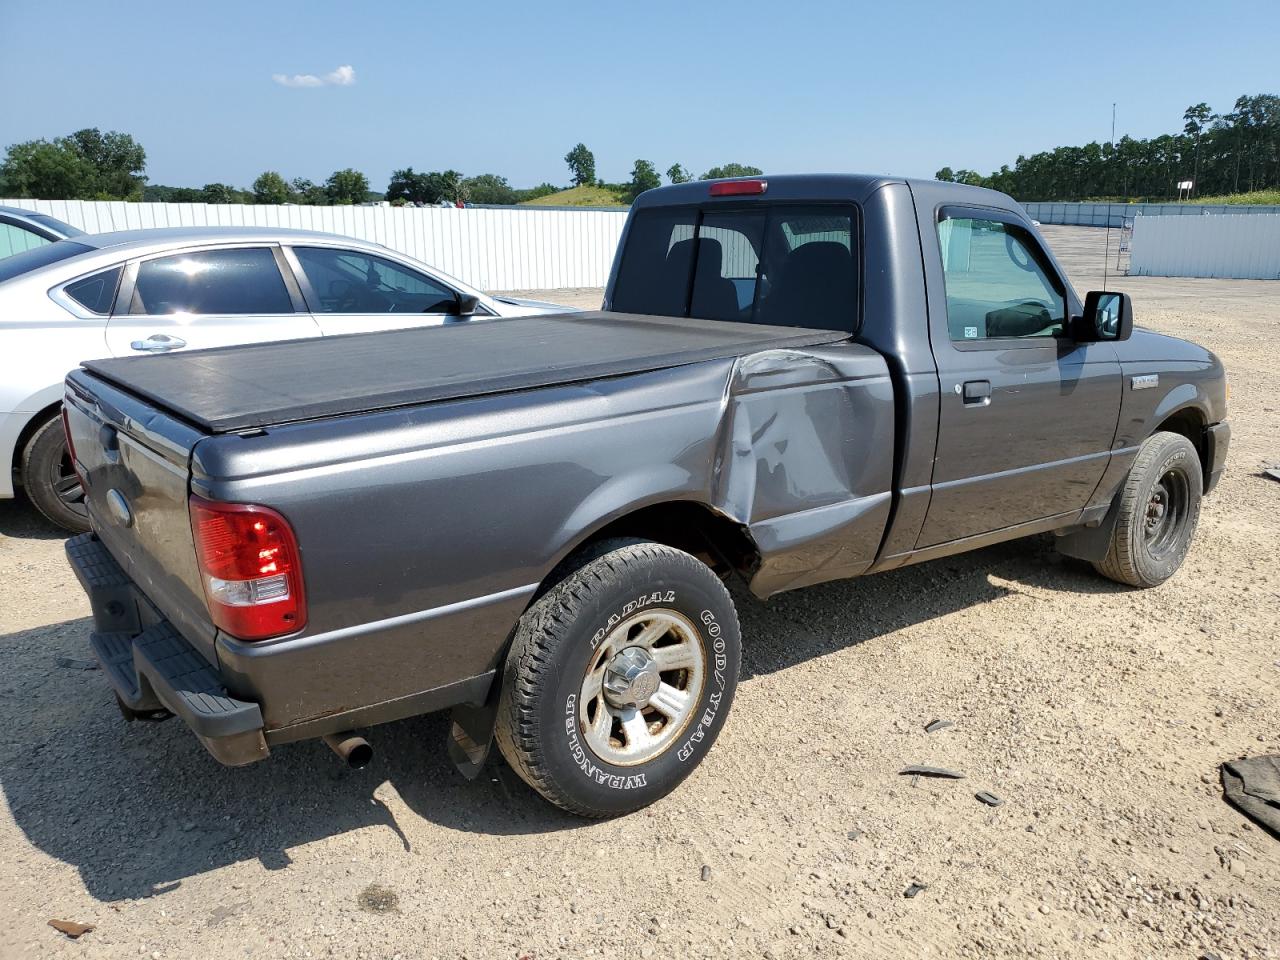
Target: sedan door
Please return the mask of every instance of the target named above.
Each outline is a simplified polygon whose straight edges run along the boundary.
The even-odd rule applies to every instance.
[[[459,319],[460,291],[427,274],[385,257],[359,250],[324,246],[290,246],[285,254],[293,263],[303,295],[324,335],[359,333],[419,326],[439,325]]]
[[[105,336],[113,357],[318,336],[319,328],[306,310],[291,274],[281,269],[279,248],[262,244],[188,250],[149,257],[129,265]]]

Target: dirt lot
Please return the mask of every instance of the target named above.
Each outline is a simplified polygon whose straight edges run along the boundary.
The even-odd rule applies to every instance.
[[[439,716],[374,730],[375,763],[351,774],[318,743],[279,748],[268,761],[239,771],[220,768],[178,723],[124,725],[98,672],[58,667],[57,658],[85,658],[88,607],[62,557],[61,540],[22,504],[0,502],[0,957],[471,957],[1035,957],[1280,958],[1280,845],[1222,803],[1216,770],[1221,760],[1280,750],[1280,485],[1257,474],[1280,454],[1280,283],[1140,278],[1115,282],[1134,296],[1141,323],[1203,342],[1222,355],[1231,373],[1234,437],[1229,473],[1204,510],[1197,541],[1179,575],[1154,592],[1127,591],[1054,554],[1050,537],[1018,542],[859,581],[826,585],[758,603],[741,592],[745,673],[733,714],[710,758],[675,795],[643,813],[612,822],[584,824],[551,810],[498,762],[471,784],[448,767]],[[1103,232],[1046,228],[1081,291],[1101,272]],[[968,780],[911,782],[896,772],[910,762],[961,769]],[[74,943],[45,925],[51,917],[93,923],[97,929]],[[600,291],[539,291],[539,295],[595,305]],[[1006,799],[994,810],[973,799],[980,788]],[[931,735],[921,728],[936,717],[956,725]],[[928,888],[907,900],[913,881]]]

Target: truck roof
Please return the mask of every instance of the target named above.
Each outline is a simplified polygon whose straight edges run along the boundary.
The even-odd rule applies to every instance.
[[[953,193],[957,203],[972,202],[1006,209],[1013,204],[1009,197],[997,191],[965,184],[883,175],[842,173],[838,174],[807,174],[761,175],[729,179],[736,180],[763,180],[767,182],[767,191],[764,195],[745,197],[725,197],[724,201],[795,201],[820,202],[825,200],[861,203],[877,190],[889,184],[928,184],[934,190],[941,189],[949,194]],[[707,202],[709,195],[709,184],[720,181],[703,180],[660,187],[641,194],[633,204],[633,209]]]
[[[127,357],[88,361],[82,365],[90,372],[209,433],[231,433],[294,422],[632,374],[775,349],[798,348],[849,339],[847,332],[719,321],[597,312],[465,321],[432,327],[241,345],[147,357]]]

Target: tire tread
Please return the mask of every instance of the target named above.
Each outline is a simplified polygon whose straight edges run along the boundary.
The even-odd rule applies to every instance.
[[[43,486],[44,466],[32,461],[49,454],[48,448],[51,443],[61,443],[62,427],[61,416],[55,416],[36,429],[22,450],[20,466],[23,485],[29,501],[42,516],[52,524],[75,533],[87,532],[90,528],[88,519],[68,509],[57,500],[55,493]],[[53,441],[49,439],[51,432],[58,438]]]
[[[650,541],[626,538],[598,541],[561,569],[568,573],[538,599],[520,620],[505,664],[494,737],[504,757],[521,778],[551,803],[583,818],[600,819],[617,815],[619,811],[604,811],[584,805],[567,794],[548,771],[544,752],[545,742],[537,717],[537,700],[554,653],[585,606],[589,593],[617,589],[628,567],[645,561],[680,567],[714,577],[709,568],[688,553]],[[725,598],[732,605],[726,589]]]
[[[1133,534],[1134,524],[1143,524],[1145,517],[1143,506],[1139,501],[1139,492],[1154,464],[1169,455],[1174,447],[1182,443],[1191,443],[1183,435],[1167,431],[1161,431],[1154,434],[1143,443],[1118,495],[1120,499],[1119,514],[1104,559],[1093,563],[1095,570],[1111,580],[1134,587],[1149,587],[1155,585],[1140,573],[1134,553],[1136,539]]]

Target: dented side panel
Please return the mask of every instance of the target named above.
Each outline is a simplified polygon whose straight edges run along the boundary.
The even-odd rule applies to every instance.
[[[881,542],[890,511],[894,454],[893,390],[885,360],[869,347],[848,343],[797,351],[775,350],[739,359],[730,382],[713,498],[717,508],[746,525],[760,550],[762,562],[751,581],[752,591],[762,596],[805,585],[860,574],[871,565]]]

